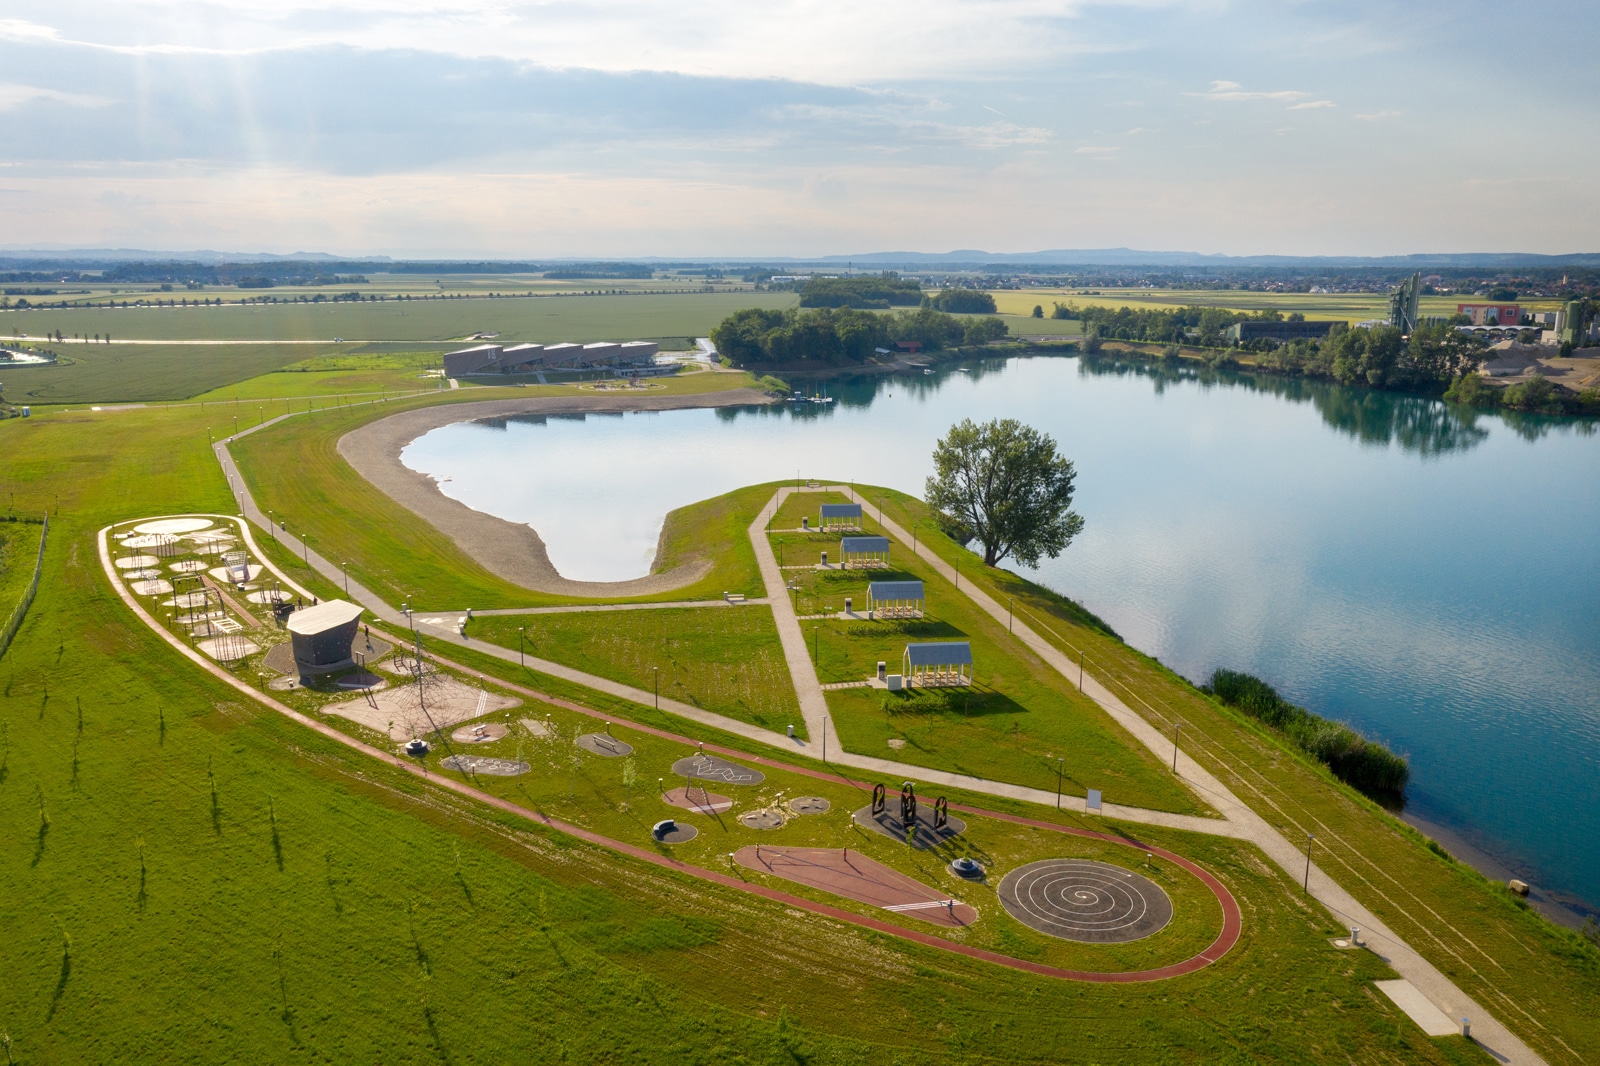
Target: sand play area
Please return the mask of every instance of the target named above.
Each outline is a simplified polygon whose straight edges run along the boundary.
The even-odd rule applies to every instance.
[[[482,715],[519,706],[520,700],[491,693],[448,676],[425,674],[421,686],[414,681],[352,700],[328,705],[326,710],[381,732],[386,732],[397,743],[417,737],[428,737],[435,729],[444,730]]]

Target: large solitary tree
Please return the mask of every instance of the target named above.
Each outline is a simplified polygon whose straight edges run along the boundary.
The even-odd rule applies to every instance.
[[[1043,557],[1056,558],[1082,529],[1083,519],[1070,509],[1074,491],[1075,470],[1072,462],[1060,456],[1052,438],[1013,419],[995,420],[981,426],[968,419],[956,424],[936,445],[933,456],[936,474],[926,479],[925,496],[951,534],[964,543],[975,540],[983,545],[985,565],[994,566],[1009,556],[1031,568]]]

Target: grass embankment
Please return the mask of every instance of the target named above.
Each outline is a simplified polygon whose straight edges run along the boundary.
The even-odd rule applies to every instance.
[[[1088,788],[1100,788],[1111,802],[1184,813],[1203,810],[1188,789],[1095,703],[1078,693],[1052,668],[911,552],[911,545],[891,539],[891,570],[818,570],[808,567],[826,550],[836,564],[839,535],[794,532],[802,512],[816,520],[821,502],[838,502],[821,494],[797,493],[791,496],[769,535],[788,563],[799,614],[829,616],[801,621],[822,684],[861,681],[875,675],[879,660],[898,674],[906,644],[969,640],[975,663],[971,687],[892,692],[867,687],[828,691],[827,698],[842,744],[853,752],[1024,785],[1083,797]],[[846,620],[835,618],[848,596],[856,613],[866,614],[868,583],[874,580],[922,580],[927,596],[923,619]],[[864,532],[882,533],[869,506]]]
[[[17,488],[18,509],[43,510],[61,489],[41,596],[0,671],[0,1018],[14,1061],[214,1061],[239,1055],[283,1061],[531,1060],[906,1062],[1065,1061],[1091,1052],[1101,1062],[1247,1059],[1260,1062],[1475,1061],[1459,1038],[1428,1041],[1365,984],[1387,973],[1374,957],[1330,950],[1328,919],[1298,903],[1290,885],[1252,854],[1193,849],[1245,905],[1244,941],[1220,964],[1183,980],[1130,988],[1052,982],[850,929],[657,870],[475,806],[372,763],[269,712],[178,658],[126,612],[103,582],[92,538],[100,526],[142,514],[227,510],[229,493],[206,448],[200,412],[148,410],[103,417],[51,416],[0,424],[0,479]]]
[[[319,411],[313,417],[289,419],[238,441],[230,448],[259,506],[284,519],[293,534],[310,533],[312,550],[350,563],[350,576],[395,605],[408,601],[420,610],[483,609],[582,602],[527,590],[501,579],[469,559],[450,538],[375,489],[352,468],[337,451],[338,439],[358,426],[418,404],[466,402],[506,396],[498,390],[461,389],[439,397]],[[772,490],[742,489],[666,516],[659,563],[664,569],[708,555],[715,563],[706,577],[693,585],[639,599],[664,600],[716,598],[726,591],[760,595],[760,583],[745,529]],[[667,394],[690,394],[749,386],[751,380],[743,374],[705,374],[667,381]],[[515,397],[572,396],[575,391],[562,385],[517,389]]]
[[[519,629],[525,630],[520,643],[529,654],[651,691],[659,679],[660,695],[781,733],[790,724],[803,737],[805,729],[770,609],[759,604],[745,607],[670,608],[614,612],[475,617],[469,627],[470,636],[513,649],[519,648]]]
[[[905,527],[918,520],[930,547],[1002,602],[1014,596],[1018,618],[1071,656],[1086,655],[1087,669],[1151,724],[1170,734],[1180,722],[1184,750],[1293,841],[1315,834],[1318,863],[1374,913],[1550,1061],[1572,1063],[1600,1060],[1600,952],[1578,934],[1551,924],[1503,887],[1430,847],[1422,835],[1334,777],[1324,766],[1260,723],[1209,698],[1187,681],[1098,627],[1080,605],[1005,570],[985,570],[971,552],[934,532],[925,503],[887,490],[885,513]]]

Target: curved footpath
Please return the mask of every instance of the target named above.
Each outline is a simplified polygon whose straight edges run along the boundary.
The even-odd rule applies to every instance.
[[[1222,958],[1239,940],[1243,924],[1237,901],[1213,874],[1184,857],[1157,846],[1122,837],[964,806],[955,809],[995,819],[1118,844],[1152,853],[1190,872],[1212,892],[1219,904],[1224,922],[1215,940],[1204,951],[1177,963],[1144,971],[1104,972],[1069,970],[1019,959],[952,941],[697,866],[593,832],[485,792],[455,779],[429,773],[424,766],[363,742],[281,703],[242,681],[178,639],[149,615],[118,578],[109,547],[110,526],[97,533],[98,554],[108,580],[128,608],[167,644],[211,674],[261,704],[326,737],[430,783],[568,835],[651,864],[877,932],[1017,970],[1060,979],[1098,983],[1138,983],[1162,980],[1194,972]],[[717,753],[820,779],[841,780],[865,791],[870,785],[716,745],[699,745]],[[596,710],[494,678],[494,683],[523,695],[600,719],[607,717]],[[254,554],[288,587],[303,596],[311,596],[261,553],[242,520],[239,525]],[[694,747],[694,739],[630,722],[629,727]],[[448,667],[470,673],[469,669],[430,653],[428,657]],[[392,634],[381,634],[389,640],[404,641]],[[210,515],[226,521],[230,516]]]
[[[1057,802],[1053,793],[839,751],[816,675],[765,532],[767,522],[795,487],[781,488],[749,528],[811,741],[790,738],[668,699],[658,701],[662,710],[771,746],[803,750],[825,745],[828,762],[1047,805]],[[1546,1062],[1313,862],[1308,879],[1309,891],[1343,926],[1361,926],[1367,946],[1450,1018],[1470,1017],[1474,1041],[1501,1062],[1520,1065]],[[1220,820],[1106,805],[1103,814],[1118,819],[1250,840],[1295,881],[1305,870],[1304,854],[1210,773],[1180,749],[1177,757],[1178,775],[1221,813]],[[1085,675],[1082,691],[1164,761],[1173,744],[1093,677]],[[534,670],[644,705],[654,702],[653,694],[529,656],[526,661]],[[214,451],[229,480],[243,515],[265,531],[271,527],[255,503],[226,448],[231,441],[293,415],[284,415],[215,442]],[[956,570],[919,542],[915,553],[999,622],[1007,620],[1004,608],[969,582],[962,583]],[[1074,686],[1078,685],[1077,665],[1025,624],[1013,619],[1012,632]],[[512,662],[522,661],[519,653],[467,638],[443,628],[417,624],[432,637]],[[358,583],[350,582],[350,595],[382,620],[401,626],[413,622]],[[285,532],[276,537],[331,581],[343,581],[342,570]],[[872,504],[845,485],[802,490],[839,492],[869,508]],[[879,520],[885,530],[905,544],[915,541],[895,522]],[[446,408],[437,416],[443,424],[460,419]],[[716,401],[720,394],[699,398]]]
[[[710,572],[711,560],[703,559],[626,582],[574,581],[561,576],[549,559],[544,542],[530,525],[511,522],[470,508],[444,494],[434,479],[404,466],[399,457],[404,447],[435,428],[466,421],[534,415],[595,414],[771,404],[773,399],[756,389],[737,389],[719,393],[695,395],[584,395],[496,400],[420,407],[365,424],[339,438],[338,453],[372,485],[449,537],[468,556],[499,577],[529,589],[552,594],[581,597],[627,597],[647,595],[689,586]]]

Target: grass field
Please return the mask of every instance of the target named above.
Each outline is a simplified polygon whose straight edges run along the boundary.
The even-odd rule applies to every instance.
[[[153,402],[185,399],[293,364],[334,346],[284,345],[140,345],[114,344],[54,345],[62,358],[58,364],[5,370],[4,380],[6,398],[12,403],[33,405],[114,402]]]
[[[1331,949],[1332,921],[1255,852],[1224,840],[1153,831],[1146,835],[1203,863],[1227,884],[1245,909],[1244,939],[1223,962],[1187,978],[1145,986],[1090,986],[1044,980],[843,926],[647,866],[475,806],[365,760],[266,711],[172,655],[109,594],[95,556],[94,530],[139,515],[229,508],[228,490],[205,445],[206,410],[153,408],[100,415],[51,413],[0,423],[0,477],[22,511],[56,510],[40,598],[0,669],[0,1018],[13,1062],[260,1060],[754,1062],[1485,1062],[1460,1038],[1426,1039],[1369,985],[1389,973],[1374,956]],[[1336,876],[1556,1063],[1597,1058],[1600,953],[1524,911],[1465,869],[1433,855],[1391,821],[1248,723],[1237,721],[1134,652],[1066,623],[1071,611],[1039,590],[1023,605],[1089,648],[1090,660],[1157,707],[1180,700],[1223,779],[1280,824],[1320,819],[1338,839]],[[282,455],[309,481],[325,480],[312,433]],[[547,689],[647,722],[651,711],[536,678]],[[442,548],[432,563],[444,588],[471,569]],[[590,765],[598,818],[621,784]],[[558,808],[568,778],[540,771],[552,815],[583,812]],[[468,667],[509,678],[516,666],[461,652]],[[360,411],[322,411],[305,422],[325,428]],[[902,519],[918,504],[891,497],[890,514]],[[383,532],[372,541],[381,559],[397,545]]]
[[[760,606],[744,608],[690,608],[592,613],[475,617],[470,626],[471,636],[512,649],[519,648],[519,628],[526,629],[522,644],[530,654],[651,691],[659,678],[660,695],[781,733],[791,723],[802,737],[806,732],[770,610]]]
[[[783,293],[719,292],[670,295],[577,295],[506,299],[484,298],[374,303],[227,305],[221,307],[34,310],[0,313],[0,338],[23,334],[36,338],[58,330],[68,335],[110,334],[113,339],[323,341],[369,342],[398,341],[452,342],[479,332],[499,332],[496,343],[654,339],[681,344],[687,339],[707,335],[724,317],[743,307],[795,307],[797,296]]]

